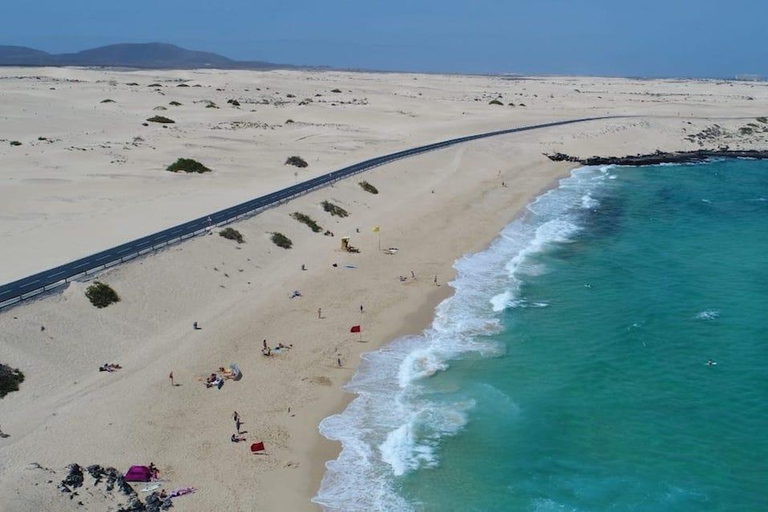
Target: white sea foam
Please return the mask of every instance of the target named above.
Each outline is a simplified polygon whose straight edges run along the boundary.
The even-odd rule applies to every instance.
[[[694,318],[701,320],[715,320],[720,316],[720,312],[716,310],[706,310],[698,313]]]
[[[440,464],[439,449],[442,440],[461,431],[470,419],[474,400],[455,398],[456,394],[429,392],[430,383],[450,367],[451,362],[473,354],[477,357],[494,357],[504,353],[504,347],[488,337],[500,330],[500,313],[508,308],[547,307],[547,302],[527,302],[520,292],[521,279],[545,271],[542,263],[536,261],[538,255],[558,245],[570,242],[579,231],[579,216],[583,214],[585,196],[592,199],[592,208],[600,208],[591,192],[606,182],[610,167],[577,169],[555,189],[545,194],[529,205],[527,214],[505,228],[487,250],[461,258],[455,263],[457,278],[451,284],[456,294],[438,305],[432,326],[421,335],[401,338],[374,352],[364,354],[359,369],[346,388],[358,395],[344,411],[321,421],[320,432],[328,438],[342,442],[342,450],[337,460],[328,462],[319,493],[312,499],[328,511],[408,511],[414,508],[397,493],[398,479],[411,472]]]

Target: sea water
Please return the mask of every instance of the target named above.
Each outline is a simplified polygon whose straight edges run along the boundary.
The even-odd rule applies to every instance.
[[[693,165],[581,168],[531,204],[523,216],[508,226],[486,251],[464,257],[456,263],[455,295],[438,306],[432,327],[419,336],[405,337],[365,356],[347,390],[359,394],[344,412],[323,420],[320,432],[344,446],[338,459],[330,463],[315,501],[330,511],[768,511],[768,161],[722,160]]]

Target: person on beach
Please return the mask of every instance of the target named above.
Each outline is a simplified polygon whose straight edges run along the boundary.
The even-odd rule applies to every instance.
[[[263,341],[263,349],[266,350],[268,348],[267,341],[265,338]]]
[[[243,436],[239,436],[235,434],[232,434],[231,438],[231,442],[236,443],[238,443],[242,441],[244,441],[247,439]]]
[[[194,321],[193,324],[193,328],[194,330],[198,330],[200,329],[197,321]]]
[[[240,417],[239,413],[236,411],[234,411],[232,417],[234,422],[236,423],[239,421]]]
[[[342,366],[342,362],[340,357],[337,358],[337,363],[340,368]]]
[[[435,275],[434,278],[434,282],[435,286],[438,286],[437,275]]]
[[[415,274],[413,270],[410,271],[412,279],[414,279],[415,281],[416,277]]]
[[[363,305],[360,305],[360,310],[361,314],[364,313],[364,309]]]
[[[175,386],[174,379],[174,375],[172,370],[169,375],[169,377],[172,387]]]
[[[318,319],[321,319],[322,317],[322,312],[321,308],[318,308]]]

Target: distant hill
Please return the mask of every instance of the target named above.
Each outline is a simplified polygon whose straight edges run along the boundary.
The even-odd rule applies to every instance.
[[[137,44],[116,44],[86,50],[75,53],[53,54],[21,46],[0,46],[0,66],[71,66],[94,67],[118,67],[156,69],[195,69],[204,68],[227,69],[277,69],[294,68],[295,66],[256,61],[238,61],[213,53],[188,50],[171,44],[155,43],[141,43]]]

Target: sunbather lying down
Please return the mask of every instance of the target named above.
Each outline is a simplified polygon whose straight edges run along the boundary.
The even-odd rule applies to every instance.
[[[205,384],[207,388],[214,387],[221,388],[224,382],[223,378],[215,373],[213,373],[208,377],[206,378],[206,382]]]
[[[123,368],[120,364],[106,363],[99,367],[99,371],[102,372],[104,371],[109,372],[113,372]]]
[[[236,443],[243,441],[246,441],[246,437],[244,436],[239,436],[235,434],[232,434],[231,438],[231,442]]]

